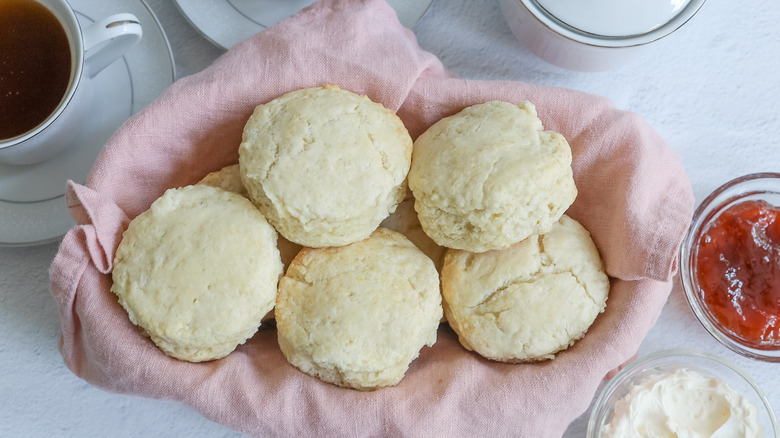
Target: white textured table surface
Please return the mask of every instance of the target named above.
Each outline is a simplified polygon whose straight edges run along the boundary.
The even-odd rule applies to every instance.
[[[449,70],[468,79],[506,79],[575,89],[609,97],[618,107],[641,114],[681,156],[698,202],[720,184],[740,175],[761,171],[780,171],[780,26],[780,4],[774,0],[753,0],[748,4],[709,0],[697,16],[677,33],[652,45],[638,61],[617,70],[600,73],[577,73],[550,66],[519,46],[505,23],[496,0],[438,0],[414,30],[422,47],[438,56]],[[241,435],[207,420],[183,405],[107,393],[75,377],[64,365],[56,347],[60,333],[57,309],[50,294],[47,269],[57,249],[57,242],[36,247],[0,248],[0,437],[114,437],[165,436],[229,437]],[[680,289],[676,287],[655,327],[640,348],[640,355],[666,348],[700,348],[733,361],[759,382],[776,410],[780,407],[780,364],[768,364],[739,357],[722,347],[704,331],[688,308]],[[179,78],[207,67],[221,53],[189,25],[170,0],[147,0],[160,20],[171,41]],[[583,416],[571,425],[565,437],[584,437],[587,419]]]

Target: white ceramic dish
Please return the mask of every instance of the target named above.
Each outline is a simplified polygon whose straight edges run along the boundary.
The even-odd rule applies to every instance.
[[[143,108],[172,84],[175,78],[175,69],[169,43],[155,15],[143,0],[70,0],[80,23],[85,24],[115,12],[130,12],[137,16],[143,28],[143,36],[140,42],[123,57],[93,78],[94,100],[89,121],[70,147],[48,161],[29,166],[15,166],[0,164],[0,245],[30,245],[44,243],[58,239],[75,223],[69,215],[64,196],[67,179],[83,184],[100,150],[116,129],[133,114]]]
[[[313,0],[173,0],[186,19],[206,38],[214,44],[223,49],[227,50],[237,43],[290,16],[315,2]],[[410,28],[417,24],[431,6],[435,0],[388,0],[388,4],[394,8],[401,22],[405,27]]]
[[[693,17],[706,0],[688,0],[641,2],[648,11],[634,12],[638,7],[633,3],[627,3],[621,0],[582,0],[575,2],[567,2],[548,0],[500,0],[501,10],[512,32],[523,45],[542,59],[556,66],[579,71],[601,71],[613,69],[629,63],[649,44],[672,33]]]

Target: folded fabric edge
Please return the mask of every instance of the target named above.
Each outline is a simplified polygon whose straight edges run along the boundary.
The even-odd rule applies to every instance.
[[[67,232],[60,244],[56,255],[49,269],[50,285],[50,291],[58,305],[62,332],[58,347],[67,367],[78,376],[84,378],[79,359],[79,355],[83,348],[79,334],[82,329],[81,323],[77,315],[75,304],[78,286],[91,260],[85,245],[86,235],[89,231],[77,225]]]
[[[690,183],[687,179],[685,188],[678,186],[676,191],[671,187],[667,187],[667,191],[674,191],[667,196],[666,214],[660,216],[662,223],[656,228],[654,242],[651,252],[655,254],[672,254],[671,258],[667,260],[659,260],[655,263],[650,264],[651,269],[645,274],[652,279],[671,281],[678,271],[681,246],[691,222],[695,206],[695,200]]]
[[[110,273],[113,265],[113,256],[122,238],[123,233],[130,221],[128,217],[112,200],[90,188],[68,180],[66,188],[66,202],[72,217],[79,224],[78,228],[82,231],[83,241],[86,246],[92,262],[101,273]]]

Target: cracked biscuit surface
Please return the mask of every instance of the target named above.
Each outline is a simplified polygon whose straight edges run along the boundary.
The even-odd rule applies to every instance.
[[[344,245],[367,238],[404,198],[406,187],[405,180],[411,163],[412,141],[402,121],[390,110],[368,98],[330,85],[293,91],[257,107],[245,126],[239,150],[239,161],[242,179],[251,199],[280,233],[289,240],[308,247],[319,247]]]
[[[402,234],[379,227],[368,239],[340,247],[318,248],[303,248],[280,281],[276,312],[279,346],[288,361],[303,372],[339,386],[366,390],[395,385],[403,378],[410,364],[418,355],[423,346],[433,346],[442,312],[438,274],[432,261]]]
[[[277,234],[251,202],[240,195],[205,185],[194,185],[176,189],[169,189],[144,212],[131,221],[116,252],[112,274],[113,282],[111,289],[127,312],[131,321],[142,329],[163,352],[178,359],[195,362],[217,359],[227,355],[257,331],[262,319],[274,306],[282,264],[276,245]]]
[[[599,314],[604,311],[609,289],[609,281],[598,252],[588,232],[576,221],[565,215],[545,234],[532,236],[506,249],[479,253],[451,249],[446,252],[442,276],[442,291],[446,318],[457,334],[462,345],[489,359],[505,362],[529,362],[554,358],[555,353],[567,348],[583,336]]]
[[[414,155],[408,181],[415,198],[415,208],[424,230],[438,245],[475,252],[505,248],[531,235],[546,232],[572,204],[577,194],[571,167],[572,155],[567,141],[558,133],[544,130],[533,103],[525,102],[516,105],[498,100],[471,106],[434,124],[414,141]]]

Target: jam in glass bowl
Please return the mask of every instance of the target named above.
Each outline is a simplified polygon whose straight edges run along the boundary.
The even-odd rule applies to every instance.
[[[720,342],[732,350],[747,357],[773,362],[780,362],[780,173],[759,173],[739,177],[719,187],[703,201],[696,211],[681,248],[681,280],[688,303],[701,324]]]

